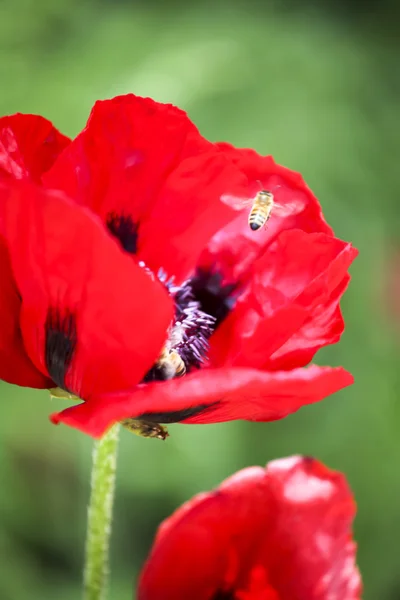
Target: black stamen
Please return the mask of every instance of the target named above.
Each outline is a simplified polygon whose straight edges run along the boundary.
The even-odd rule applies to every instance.
[[[201,310],[199,302],[195,299],[191,285],[191,280],[187,280],[182,286],[178,287],[170,285],[169,290],[174,299],[175,305],[175,321],[180,323],[182,334],[182,339],[174,344],[174,348],[179,354],[183,360],[186,366],[187,372],[194,368],[199,369],[205,360],[209,346],[208,341],[214,331],[215,325],[215,318]]]
[[[129,253],[134,254],[137,252],[138,231],[138,224],[135,223],[130,215],[119,215],[115,212],[112,212],[107,215],[106,224],[111,234],[119,240],[124,250]]]
[[[57,386],[69,392],[65,384],[65,380],[68,369],[71,364],[76,347],[77,341],[77,333],[75,316],[67,310],[62,317],[59,310],[55,308],[49,308],[46,319],[45,326],[45,359],[46,367],[51,378]]]
[[[213,316],[216,320],[216,327],[224,320],[235,305],[238,294],[238,285],[234,283],[230,284],[222,284],[223,278],[220,273],[208,271],[199,268],[194,276],[190,281],[194,299],[199,303],[201,310],[208,314]]]
[[[194,368],[199,369],[205,361],[209,346],[209,342],[208,341],[213,331],[214,320],[204,330],[195,319],[189,322],[185,331],[185,336],[184,340],[175,346],[175,350],[178,352],[185,364],[188,372]],[[201,313],[201,311],[196,312]]]
[[[143,413],[136,416],[132,417],[134,419],[166,424],[177,423],[199,414],[206,411],[217,404],[219,402],[213,402],[209,404],[202,404],[175,411],[170,411],[155,413]]]
[[[237,286],[222,286],[222,276],[199,271],[194,279],[190,279],[179,286],[175,286],[172,278],[168,279],[167,274],[160,269],[158,278],[175,301],[175,321],[170,334],[167,345],[168,350],[172,350],[179,355],[185,366],[185,372],[189,373],[194,369],[200,369],[206,361],[209,345],[209,340],[215,329],[217,319],[214,315],[206,312],[201,305],[201,300],[197,297],[191,286],[194,282],[197,288],[197,296],[201,296],[200,292],[210,295],[209,287],[214,295],[213,301],[215,309],[216,299],[225,313],[232,307],[235,299],[229,296]],[[168,369],[168,359],[156,363],[144,377],[143,382],[164,381],[182,375],[177,373],[174,365]],[[220,293],[220,298],[216,298],[216,293]]]
[[[185,319],[188,313],[192,309],[199,309],[199,304],[195,300],[192,289],[190,280],[189,282],[185,282],[182,286],[176,289],[171,286],[171,291],[173,294],[175,305],[175,312],[177,321],[181,321]]]

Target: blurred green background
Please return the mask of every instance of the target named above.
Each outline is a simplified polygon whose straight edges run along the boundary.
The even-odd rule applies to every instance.
[[[111,598],[132,598],[132,584],[145,557],[158,523],[190,495],[214,486],[237,469],[295,453],[311,454],[346,473],[359,503],[355,529],[366,600],[398,600],[400,596],[399,552],[400,524],[400,476],[399,331],[387,309],[384,280],[400,223],[398,159],[400,79],[398,75],[395,2],[374,3],[326,2],[203,3],[53,0],[3,0],[0,4],[0,113],[31,112],[47,116],[64,132],[73,136],[83,127],[94,100],[132,91],[185,108],[207,138],[253,147],[301,173],[318,196],[327,217],[339,236],[354,243],[361,251],[352,271],[353,281],[342,303],[347,327],[341,343],[318,354],[317,363],[344,365],[355,374],[356,385],[283,421],[269,424],[233,423],[208,426],[172,426],[167,443],[137,438],[124,431],[122,435],[112,551]],[[74,600],[81,597],[81,574],[92,441],[74,430],[50,425],[47,415],[59,407],[47,394],[0,384],[0,600]]]

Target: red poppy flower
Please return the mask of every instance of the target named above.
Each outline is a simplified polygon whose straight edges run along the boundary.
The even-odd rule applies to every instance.
[[[71,142],[59,142],[60,152],[49,169],[57,150],[33,168],[30,178],[42,187],[11,183],[1,191],[0,230],[14,301],[8,293],[4,306],[14,305],[13,329],[0,343],[6,349],[11,335],[21,334],[24,353],[46,379],[86,401],[52,417],[54,422],[63,422],[98,437],[114,422],[132,418],[150,423],[189,422],[205,423],[234,419],[271,420],[281,418],[306,404],[317,401],[351,383],[353,377],[341,368],[305,367],[320,347],[338,341],[344,326],[338,303],[349,281],[347,269],[357,253],[350,245],[337,239],[323,219],[318,202],[299,175],[250,150],[238,150],[226,144],[214,144],[204,139],[182,110],[130,95],[96,103],[85,129]],[[247,224],[250,199],[261,189],[272,190],[276,203],[268,227],[256,233]],[[180,360],[180,370],[158,359],[164,344],[168,354]],[[19,164],[28,164],[33,150],[21,141]],[[14,138],[26,140],[20,125]],[[27,385],[7,374],[2,378]],[[2,371],[12,372],[7,360]]]
[[[57,386],[83,398],[102,390],[124,389],[143,377],[157,357],[173,314],[172,302],[160,283],[154,280],[122,251],[94,216],[76,205],[59,193],[46,191],[27,183],[0,185],[0,254],[1,268],[5,283],[0,292],[0,311],[8,317],[1,320],[0,375],[3,380],[22,385],[51,388]],[[149,305],[157,305],[157,310],[150,321],[146,323]]]
[[[181,507],[161,525],[141,575],[138,590],[138,600],[244,600],[357,600],[361,598],[361,579],[355,563],[356,546],[351,537],[352,522],[355,515],[355,505],[349,488],[343,475],[332,471],[314,459],[296,456],[271,462],[266,468],[252,467],[242,470],[224,482],[217,490],[198,495]]]

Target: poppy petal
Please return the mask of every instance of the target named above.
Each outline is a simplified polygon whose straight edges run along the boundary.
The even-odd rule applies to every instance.
[[[270,580],[283,599],[303,600],[357,600],[361,598],[361,578],[355,563],[356,546],[351,537],[351,529],[356,507],[347,483],[343,475],[329,469],[312,457],[291,457],[271,462],[267,468],[267,474],[274,504],[279,507],[275,517],[272,530],[260,549],[264,564],[269,564]]]
[[[242,212],[236,218],[213,237],[199,259],[199,266],[204,269],[214,268],[218,270],[228,282],[244,282],[249,277],[254,262],[283,230],[299,229],[308,233],[320,232],[332,236],[332,230],[325,221],[320,204],[317,199],[305,183],[301,175],[276,163],[271,156],[264,157],[249,149],[239,149],[227,143],[219,143],[218,146],[223,154],[233,162],[248,178],[248,197],[253,197],[260,189],[273,190],[274,201],[281,206],[274,209],[266,228],[257,232],[251,231]],[[229,204],[240,209],[240,199],[233,197],[224,199]],[[247,215],[250,211],[251,205],[246,208]]]
[[[338,342],[344,330],[344,322],[339,304],[340,300],[348,285],[351,277],[348,274],[332,293],[325,304],[321,304],[316,307],[312,314],[305,322],[301,328],[267,360],[264,366],[265,370],[286,370],[303,366],[309,363],[320,348]]]
[[[236,483],[232,483],[229,490],[229,480],[218,489],[209,493],[199,494],[186,503],[161,524],[151,552],[141,573],[138,589],[138,600],[154,600],[159,597],[165,600],[206,600],[219,597],[216,592],[233,582],[240,567],[234,542],[235,538],[240,542],[243,555],[253,557],[258,544],[259,532],[264,530],[269,517],[265,485],[265,471],[260,467],[250,467],[234,475]],[[248,501],[251,494],[252,502]]]
[[[69,144],[70,140],[56,129],[50,121],[38,115],[16,113],[17,114],[0,118],[0,178],[29,179],[39,183],[43,174],[48,171],[64,148]]]
[[[265,372],[254,369],[238,368],[204,369],[178,379],[138,386],[135,390],[92,397],[85,403],[71,407],[50,417],[54,423],[63,423],[81,430],[95,437],[100,437],[112,423],[131,417],[165,423],[179,422],[190,423],[211,423],[242,419],[253,421],[270,421],[280,419],[308,404],[320,401],[327,396],[353,383],[353,376],[342,368],[319,367],[314,365],[304,369],[298,369],[287,372],[283,371]]]
[[[141,98],[131,94],[95,103],[86,127],[63,154],[45,178],[47,187],[61,189],[78,202],[88,206],[101,217],[105,225],[114,219],[128,219],[133,223],[136,238],[130,249],[156,273],[161,266],[169,276],[175,275],[178,280],[184,278],[193,267],[202,249],[213,234],[235,216],[235,211],[219,199],[224,194],[243,192],[248,180],[233,163],[211,143],[204,139],[184,112],[171,105],[158,103],[148,98]]]
[[[47,192],[32,185],[0,187],[0,209],[12,266],[22,305],[20,322],[25,345],[32,362],[44,373],[49,372],[56,384],[84,398],[95,391],[116,390],[136,385],[155,361],[165,340],[173,314],[172,302],[162,285],[131,259],[107,233],[99,220],[88,211],[77,206],[58,192]],[[157,307],[150,314],[150,307]]]
[[[210,341],[210,361],[213,366],[249,366],[260,368],[267,363],[269,357],[275,352],[311,318],[320,305],[326,305],[332,293],[347,276],[347,270],[358,252],[349,244],[324,234],[307,234],[298,230],[284,231],[254,265],[254,273],[245,291],[239,298],[233,310],[217,329]]]
[[[355,514],[355,506],[350,489],[343,475],[332,471],[316,460],[308,457],[293,456],[268,463],[266,470],[253,466],[238,472],[223,483],[217,490],[198,495],[181,507],[161,525],[140,577],[138,589],[138,600],[152,600],[158,598],[204,600],[215,597],[250,598],[277,598],[283,600],[358,600],[361,596],[361,579],[355,563],[356,546],[351,539],[352,524]],[[265,596],[246,595],[245,589],[250,592],[255,571],[264,575]]]
[[[1,276],[0,299],[0,314],[3,315],[0,324],[0,379],[10,383],[33,388],[47,388],[52,382],[36,369],[29,359],[24,346],[19,323],[21,300],[14,282],[8,252],[4,242],[0,237],[0,268]]]

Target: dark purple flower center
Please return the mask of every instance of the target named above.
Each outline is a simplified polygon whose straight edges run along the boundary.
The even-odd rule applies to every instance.
[[[178,353],[183,362],[186,373],[202,367],[206,361],[209,347],[209,340],[216,328],[229,313],[235,304],[238,293],[236,284],[223,284],[223,278],[221,274],[198,269],[193,277],[184,282],[181,286],[175,286],[173,280],[168,278],[161,269],[158,274],[158,278],[171,295],[175,303],[175,319],[171,328],[166,350]],[[171,370],[165,368],[161,361],[158,361],[146,375],[143,382],[167,380],[179,375],[171,375]],[[143,262],[142,267],[146,268]]]
[[[201,367],[206,360],[209,344],[209,339],[215,328],[216,318],[201,310],[199,302],[194,297],[190,279],[180,286],[175,286],[172,281],[167,279],[164,273],[160,270],[158,277],[165,286],[175,302],[175,319],[170,331],[167,347],[167,351],[172,351],[177,353],[183,362],[186,373]],[[171,371],[165,368],[162,361],[158,361],[145,376],[144,382],[161,381],[171,378]]]
[[[200,368],[205,361],[209,345],[209,340],[215,328],[216,318],[201,309],[200,303],[195,299],[191,284],[191,279],[179,287],[170,286],[170,290],[175,302],[175,307],[176,323],[181,333],[180,339],[176,339],[174,349],[178,351],[185,363],[188,371],[194,368]]]

